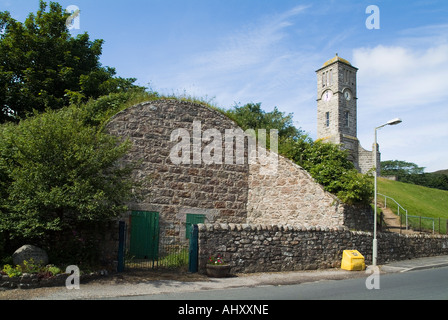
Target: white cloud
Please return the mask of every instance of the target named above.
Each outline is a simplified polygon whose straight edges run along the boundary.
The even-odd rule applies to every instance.
[[[361,48],[354,50],[354,64],[359,68],[358,79],[359,89],[365,103],[375,108],[368,108],[375,111],[386,109],[404,110],[415,107],[426,106],[431,103],[436,103],[448,98],[448,90],[446,90],[446,82],[448,78],[448,45],[443,44],[438,46],[422,50],[408,47],[394,47],[378,46],[374,48]]]
[[[265,17],[256,23],[247,26],[224,38],[220,47],[216,49],[204,53],[198,57],[194,63],[205,68],[210,72],[217,71],[222,71],[229,73],[254,66],[261,63],[265,63],[268,58],[271,58],[273,53],[277,51],[276,46],[279,42],[285,38],[286,34],[284,30],[293,24],[288,20],[302,13],[306,10],[307,6],[298,6],[282,14]]]
[[[359,132],[358,137],[367,145],[372,140],[373,128],[384,123],[392,118],[401,117],[404,121],[402,125],[393,129],[388,127],[387,132],[381,133],[379,141],[384,160],[389,159],[396,159],[414,162],[421,166],[427,167],[427,172],[448,168],[448,149],[446,148],[448,139],[448,111],[447,107],[448,95],[447,85],[448,77],[448,41],[442,41],[443,37],[434,36],[434,27],[420,28],[419,38],[414,37],[412,42],[409,37],[404,41],[397,41],[398,45],[394,46],[387,46],[381,45],[371,48],[358,48],[353,51],[353,63],[359,68],[358,77],[358,109],[359,117],[358,122]],[[438,39],[428,46],[428,38]],[[425,36],[423,30],[430,30],[431,34]]]
[[[297,6],[283,13],[266,16],[222,37],[218,46],[208,50],[202,50],[188,57],[187,61],[180,61],[183,65],[182,72],[173,76],[172,72],[166,79],[167,87],[174,87],[184,89],[192,95],[201,96],[208,94],[216,97],[218,105],[229,108],[234,102],[263,102],[263,106],[273,107],[282,101],[275,102],[271,99],[279,96],[278,91],[285,90],[292,92],[297,92],[297,86],[298,74],[302,65],[301,54],[286,49],[285,45],[290,34],[288,29],[294,24],[294,18],[305,12],[308,7],[304,6]],[[162,82],[158,79],[156,84],[165,86]],[[303,56],[312,56],[308,54]]]

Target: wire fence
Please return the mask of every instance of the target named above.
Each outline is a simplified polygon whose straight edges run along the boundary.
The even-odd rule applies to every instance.
[[[448,219],[444,218],[436,217],[427,217],[415,215],[410,215],[407,210],[402,206],[394,199],[383,194],[378,193],[378,201],[383,204],[385,208],[389,208],[396,214],[400,217],[400,224],[407,230],[411,230],[421,232],[437,234],[448,234]]]

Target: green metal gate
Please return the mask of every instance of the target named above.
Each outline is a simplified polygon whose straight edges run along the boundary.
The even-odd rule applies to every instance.
[[[203,220],[203,216],[189,217],[188,222],[188,232],[187,236],[190,241],[178,237],[180,236],[168,236],[163,232],[159,234],[159,212],[137,211],[133,211],[130,216],[129,224],[121,220],[119,227],[119,239],[118,262],[117,270],[120,272],[127,270],[165,268],[169,269],[190,270],[190,272],[197,272],[198,240],[197,226],[194,228],[196,224]]]
[[[133,211],[131,215],[131,228],[129,254],[135,259],[140,259],[156,261],[158,257],[159,235],[159,212]]]

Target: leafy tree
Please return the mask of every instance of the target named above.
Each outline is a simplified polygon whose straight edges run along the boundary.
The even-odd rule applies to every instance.
[[[115,92],[124,91],[135,88],[135,79],[127,79],[116,77],[116,69],[102,66],[99,60],[102,50],[103,40],[97,40],[91,41],[87,33],[79,35],[75,38],[71,36],[65,22],[69,16],[60,4],[51,1],[47,12],[47,4],[41,0],[39,8],[36,14],[30,13],[24,23],[16,21],[7,11],[0,12],[0,30],[3,30],[0,39],[0,123],[12,120],[17,120],[33,113],[33,109],[41,112],[47,109],[58,109],[68,105],[72,102],[78,102]]]
[[[293,124],[293,114],[284,115],[286,113],[280,112],[276,106],[272,112],[266,112],[261,109],[261,103],[250,103],[243,106],[236,105],[231,109],[225,112],[227,116],[237,122],[243,130],[250,129],[266,129],[268,134],[270,129],[274,129],[278,130],[279,138],[284,139],[290,138],[292,139],[296,139],[303,135],[302,131],[296,128]]]
[[[118,138],[108,135],[97,128],[85,125],[86,113],[85,108],[71,107],[36,115],[17,124],[5,124],[0,127],[0,174],[2,178],[0,186],[0,231],[11,239],[28,239],[47,247],[54,248],[58,246],[57,240],[69,232],[78,232],[87,226],[96,223],[103,223],[116,217],[126,209],[124,203],[132,197],[133,182],[130,176],[133,167],[120,165],[118,160],[124,156],[130,147],[129,142],[119,142]]]
[[[439,189],[444,190],[448,190],[448,175],[442,173],[445,171],[430,173],[424,173],[424,167],[419,167],[417,164],[404,161],[396,160],[391,161],[385,161],[381,162],[381,172],[383,176],[396,176],[398,181]]]
[[[423,167],[419,167],[417,164],[404,161],[396,160],[393,160],[389,161],[382,161],[381,164],[381,175],[386,176],[391,175],[402,176],[412,174],[421,174],[423,173],[425,168]]]
[[[443,174],[431,173],[423,173],[419,174],[406,174],[398,176],[398,181],[424,186],[426,187],[435,188],[443,190],[448,190],[448,176]]]
[[[427,174],[429,177],[429,181],[427,184],[428,188],[429,187],[435,188],[443,190],[448,190],[448,175],[444,174],[432,173],[431,174]]]

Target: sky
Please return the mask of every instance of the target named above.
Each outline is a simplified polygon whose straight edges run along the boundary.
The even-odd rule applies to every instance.
[[[139,0],[116,1],[63,0],[58,1],[64,8],[73,5],[80,9],[79,29],[71,29],[73,36],[86,32],[94,39],[104,39],[102,65],[116,68],[118,76],[137,78],[137,83],[164,94],[186,95],[200,98],[224,109],[248,103],[261,103],[264,111],[271,111],[275,107],[286,114],[293,113],[295,126],[317,139],[317,80],[315,71],[337,54],[358,68],[358,138],[365,149],[371,150],[374,140],[374,129],[397,117],[404,120],[399,126],[386,126],[378,132],[378,141],[383,160],[401,160],[415,163],[431,172],[448,168],[448,0],[407,1],[381,0]],[[39,0],[0,0],[0,11],[9,11],[16,20],[24,21],[29,13],[38,11]],[[376,5],[377,11],[365,10],[371,5]]]

